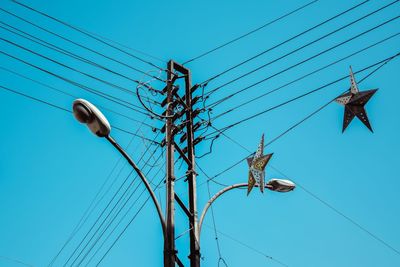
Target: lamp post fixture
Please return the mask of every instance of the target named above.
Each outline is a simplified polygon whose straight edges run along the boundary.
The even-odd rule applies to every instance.
[[[169,267],[174,267],[176,262],[180,267],[184,267],[182,263],[178,258],[175,251],[175,245],[174,238],[172,242],[170,241],[174,235],[173,228],[169,229],[165,218],[172,215],[168,213],[168,208],[166,211],[166,216],[164,217],[161,207],[156,197],[154,192],[145,176],[132,159],[114,139],[110,136],[111,128],[110,124],[104,115],[92,104],[86,100],[82,99],[78,99],[73,102],[73,113],[76,119],[81,123],[86,124],[92,133],[99,137],[103,137],[109,141],[121,154],[135,170],[147,189],[156,208],[161,225],[164,239],[164,266]],[[239,183],[226,187],[218,192],[209,200],[205,206],[197,223],[198,223],[198,230],[195,232],[199,240],[202,223],[209,208],[215,200],[225,193],[233,189],[248,187],[248,183]],[[289,180],[277,179],[271,179],[264,187],[272,191],[283,192],[287,192],[291,191],[295,188],[295,184]],[[197,260],[189,266],[200,266],[200,261]],[[167,198],[167,201],[173,201],[173,199]],[[257,183],[255,186],[259,186]]]

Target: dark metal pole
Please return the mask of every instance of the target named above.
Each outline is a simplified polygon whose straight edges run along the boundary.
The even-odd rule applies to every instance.
[[[174,214],[175,213],[174,206],[174,179],[175,181],[174,172],[174,146],[173,125],[173,121],[172,117],[173,113],[171,104],[173,100],[172,90],[173,68],[173,62],[169,61],[167,65],[167,88],[166,127],[166,170],[167,175],[166,180],[166,234],[164,237],[164,267],[174,267],[176,254],[175,247],[175,243]]]
[[[200,267],[200,247],[198,235],[199,234],[198,227],[197,201],[196,184],[195,159],[194,143],[193,122],[192,92],[192,87],[191,74],[190,70],[186,68],[185,81],[185,99],[187,110],[186,110],[187,148],[187,156],[189,160],[188,169],[188,175],[187,175],[189,191],[189,210],[192,216],[189,217],[190,237],[190,255],[189,255],[191,267]]]

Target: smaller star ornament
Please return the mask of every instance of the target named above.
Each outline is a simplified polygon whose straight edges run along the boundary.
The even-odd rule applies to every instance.
[[[273,153],[265,155],[263,155],[264,143],[264,134],[263,134],[259,145],[254,157],[247,158],[247,162],[249,166],[248,183],[248,188],[247,195],[248,195],[256,184],[260,187],[260,191],[263,193],[264,192],[265,184],[265,168],[271,157],[272,157]]]
[[[344,132],[347,127],[354,118],[357,117],[372,133],[373,131],[368,118],[366,111],[364,107],[365,105],[375,93],[379,89],[374,89],[363,91],[359,91],[358,86],[353,73],[351,66],[350,67],[350,79],[351,85],[349,93],[343,94],[336,98],[335,101],[345,107],[343,125],[342,132]]]

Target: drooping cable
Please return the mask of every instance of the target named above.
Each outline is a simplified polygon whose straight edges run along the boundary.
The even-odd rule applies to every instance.
[[[213,225],[214,235],[218,253],[218,258],[219,256],[218,263],[218,267],[220,266],[220,262],[221,263],[225,265],[225,267],[229,267],[228,266],[224,258],[222,257],[220,245],[219,241],[217,228],[216,225],[214,212],[213,203],[212,203],[210,207],[211,209],[212,221]],[[207,181],[207,186],[209,200],[210,199],[212,198],[210,188],[209,181]]]

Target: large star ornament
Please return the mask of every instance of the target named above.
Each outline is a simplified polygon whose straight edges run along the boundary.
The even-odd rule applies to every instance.
[[[256,184],[260,187],[260,191],[264,193],[265,183],[265,168],[271,157],[272,157],[273,153],[265,155],[263,155],[264,143],[264,136],[263,134],[259,145],[254,157],[247,158],[248,166],[249,164],[248,184],[248,188],[247,195],[248,195]]]
[[[375,89],[363,91],[359,91],[351,66],[350,67],[350,79],[351,85],[349,93],[343,94],[336,98],[335,101],[345,107],[343,125],[342,132],[344,132],[347,127],[354,118],[356,115],[360,121],[372,132],[373,132],[372,128],[369,122],[367,114],[364,107],[365,105],[370,99],[378,89]]]

